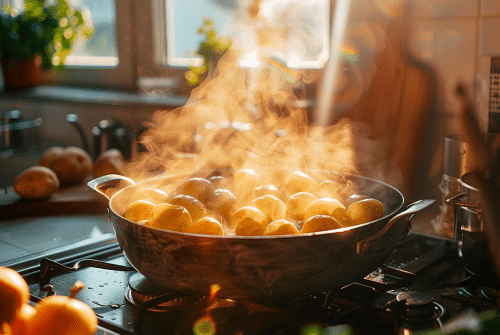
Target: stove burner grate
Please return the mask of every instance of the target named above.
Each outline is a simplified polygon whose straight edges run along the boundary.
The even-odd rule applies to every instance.
[[[165,301],[149,307],[149,311],[164,312],[170,312],[174,310],[181,310],[189,308],[201,300],[204,296],[179,291],[166,288],[151,281],[139,273],[136,273],[129,278],[129,287],[125,294],[126,301],[132,305],[139,308],[145,303],[161,297],[168,297]]]
[[[445,313],[444,307],[437,303],[431,295],[422,292],[412,291],[406,291],[398,294],[395,301],[389,306],[397,315],[399,317],[406,321],[411,321],[415,322],[422,321],[433,321],[443,317]]]

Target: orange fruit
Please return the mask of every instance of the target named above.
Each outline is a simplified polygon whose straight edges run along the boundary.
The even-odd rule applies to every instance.
[[[5,323],[4,323],[0,325],[0,335],[11,335],[13,334],[11,328],[9,324]]]
[[[29,298],[29,286],[19,273],[12,269],[7,267],[0,267],[0,325],[5,322],[10,323],[14,320],[17,312],[22,306],[28,302]]]
[[[71,297],[60,295],[49,296],[41,300],[35,308],[36,312],[28,323],[28,335],[94,335],[97,329],[97,317],[93,310],[88,305],[81,301],[73,298],[73,293]],[[74,285],[80,284],[83,288],[83,284],[79,283]]]
[[[11,324],[11,330],[12,334],[19,335],[28,335],[28,325],[32,318],[36,312],[35,308],[28,304],[24,304],[18,311],[14,320]]]

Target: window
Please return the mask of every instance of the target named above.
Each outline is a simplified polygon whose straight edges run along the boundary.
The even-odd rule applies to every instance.
[[[140,79],[159,78],[162,83],[182,85],[183,77],[188,65],[194,65],[200,59],[194,54],[202,38],[196,31],[206,17],[213,20],[221,34],[233,34],[235,28],[230,24],[245,18],[246,12],[242,12],[241,3],[247,4],[252,1],[230,0],[67,0],[74,6],[80,9],[84,8],[90,13],[95,30],[92,40],[78,42],[71,55],[67,57],[65,69],[48,71],[43,78],[43,82],[50,84],[75,85],[135,90]],[[327,59],[329,22],[329,0],[266,0],[261,2],[261,12],[264,21],[272,23],[288,22],[287,33],[291,39],[297,43],[285,50],[281,50],[275,54],[280,60],[293,67],[321,68]],[[2,4],[9,3],[17,8],[22,8],[23,0],[0,0]],[[248,57],[242,65],[252,66],[251,60],[252,56],[250,51]],[[238,33],[244,33],[248,26],[241,25],[236,27]]]
[[[69,0],[76,8],[85,8],[89,11],[94,27],[94,34],[89,41],[78,41],[73,52],[68,56],[65,69],[61,70],[52,70],[44,74],[43,82],[50,84],[74,85],[120,89],[135,90],[137,78],[136,47],[134,32],[135,21],[133,13],[137,1],[129,0]]]
[[[263,26],[271,30],[275,30],[273,38],[286,34],[286,48],[281,50],[275,50],[276,55],[290,67],[303,68],[322,68],[327,57],[329,20],[329,0],[271,0],[261,1],[259,17],[252,20],[248,20],[249,12],[248,7],[244,7],[240,3],[252,3],[233,0],[167,0],[167,17],[166,21],[167,43],[167,65],[191,65],[193,61],[193,55],[202,37],[196,33],[197,29],[206,17],[214,22],[220,35],[244,38],[246,43],[251,42],[259,32],[253,31]],[[246,63],[251,65],[253,56],[250,51],[247,57]]]
[[[111,68],[116,67],[119,62],[117,47],[116,28],[115,30],[116,20],[116,8],[113,0],[81,0],[79,1],[72,1],[75,7],[82,11],[85,16],[89,17],[94,28],[94,35],[88,40],[79,38],[75,44],[72,52],[66,59],[66,65],[69,67],[79,67],[86,66],[90,67]]]

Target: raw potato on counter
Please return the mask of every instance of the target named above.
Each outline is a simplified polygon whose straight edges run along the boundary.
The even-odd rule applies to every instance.
[[[122,174],[124,162],[123,154],[117,149],[109,149],[97,157],[93,164],[92,173],[94,178],[110,174]]]
[[[30,167],[19,174],[14,181],[14,189],[19,196],[24,199],[46,199],[53,193],[58,190],[61,186],[81,183],[91,172],[96,177],[102,176],[108,174],[121,174],[124,162],[123,156],[119,150],[115,149],[110,149],[99,156],[94,163],[87,152],[77,147],[64,147],[55,146],[49,148],[42,153],[37,166]]]
[[[137,190],[129,197],[124,216],[129,220],[155,228],[196,234],[215,235],[261,236],[266,235],[293,235],[326,231],[349,227],[382,218],[385,214],[384,205],[378,200],[359,195],[343,196],[345,205],[334,197],[342,185],[329,180],[318,182],[303,172],[297,171],[289,175],[284,182],[283,191],[271,184],[258,185],[260,178],[255,172],[249,169],[236,171],[232,186],[221,178],[212,178],[206,179],[198,177],[187,179],[172,195],[168,195],[163,190],[150,187]],[[217,189],[211,180],[227,188]],[[289,194],[288,199],[281,194]]]
[[[121,174],[123,169],[124,161],[123,155],[119,149],[109,149],[98,156],[94,162],[88,153],[84,150],[80,148],[72,146],[64,148],[57,146],[53,146],[44,151],[39,161],[39,165],[47,167],[53,170],[58,177],[61,184],[72,184],[82,182],[91,172],[94,178],[109,174]]]
[[[64,335],[68,334],[91,335],[96,333],[97,329],[97,317],[93,310],[88,305],[74,297],[83,287],[83,283],[79,282],[75,283],[70,293],[69,297],[61,295],[57,295],[49,296],[39,301],[35,307],[29,306],[29,288],[25,280],[19,273],[12,269],[7,267],[0,267],[0,335]]]
[[[55,172],[48,168],[43,166],[34,166],[25,170],[17,176],[14,182],[14,189],[18,195],[25,199],[44,199],[49,197],[54,192],[59,189],[59,181]]]
[[[86,151],[77,147],[70,146],[65,148],[53,147],[46,150],[38,163],[42,166],[46,166],[55,172],[61,184],[73,184],[81,182],[88,176],[92,169],[92,159]]]
[[[43,152],[38,164],[41,166],[50,167],[54,160],[61,155],[64,149],[63,148],[58,146],[54,146],[47,149]]]

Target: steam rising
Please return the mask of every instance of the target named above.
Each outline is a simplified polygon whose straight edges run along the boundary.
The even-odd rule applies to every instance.
[[[253,1],[247,8],[244,24],[253,28],[251,39],[248,30],[234,40],[233,46],[218,62],[217,66],[203,83],[194,89],[187,104],[173,111],[156,111],[141,141],[147,149],[136,161],[128,164],[126,173],[137,180],[148,177],[153,172],[160,172],[213,171],[220,168],[231,168],[235,171],[240,169],[261,167],[308,171],[319,169],[348,173],[357,173],[356,160],[351,126],[347,120],[339,119],[336,123],[326,126],[324,121],[318,126],[311,125],[311,111],[301,107],[305,98],[305,87],[315,78],[310,71],[289,68],[283,55],[290,35],[287,30],[278,29],[259,15],[259,10],[262,1]],[[366,86],[366,79],[359,76],[366,72],[359,72],[362,64],[356,64],[360,56],[368,55],[368,62],[383,43],[383,34],[373,33],[384,30],[375,25],[365,25],[362,29],[366,29],[379,39],[364,43],[364,49],[351,48],[352,52],[347,71],[339,72],[340,61],[345,64],[347,45],[343,45],[348,13],[349,1],[341,1],[336,17],[338,27],[334,30],[341,35],[333,38],[331,53],[335,55],[322,82],[338,83],[343,81],[344,87],[339,100],[334,97],[339,86],[329,85],[321,91],[321,121],[327,120],[327,116],[338,101],[355,103]],[[249,53],[254,55],[254,67],[243,66],[249,59]],[[339,58],[341,47],[344,59]],[[249,41],[254,41],[257,45],[248,45]],[[352,77],[356,80],[353,86]]]
[[[244,168],[273,167],[307,170],[312,169],[326,169],[347,172],[354,172],[352,146],[349,124],[342,122],[327,129],[309,126],[307,112],[296,104],[298,100],[290,85],[283,81],[281,73],[270,68],[260,69],[255,76],[256,80],[250,90],[246,81],[248,69],[244,69],[238,66],[239,56],[235,50],[231,50],[220,59],[215,75],[194,90],[187,105],[173,111],[159,111],[153,116],[143,139],[147,151],[140,160],[133,163],[132,171],[167,171],[172,173],[189,170],[193,171],[204,170],[212,171],[221,167],[230,167],[236,170]]]

